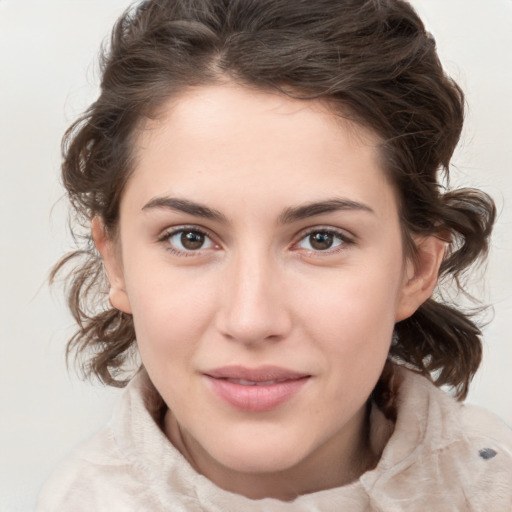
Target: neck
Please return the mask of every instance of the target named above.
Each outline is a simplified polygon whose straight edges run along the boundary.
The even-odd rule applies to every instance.
[[[274,498],[284,501],[290,501],[301,495],[346,485],[356,480],[365,472],[373,468],[378,461],[378,455],[372,452],[369,441],[368,412],[366,405],[352,420],[342,434],[335,436],[318,448],[314,452],[294,466],[280,471],[263,473],[250,473],[237,471],[222,465],[210,456],[195,439],[182,429],[170,411],[166,412],[164,429],[169,439],[188,461],[196,471],[202,474],[222,489],[245,496],[252,499]]]

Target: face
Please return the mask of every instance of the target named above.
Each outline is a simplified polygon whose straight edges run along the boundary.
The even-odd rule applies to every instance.
[[[329,454],[335,454],[334,464],[340,466],[340,452],[353,459],[361,449],[366,402],[385,364],[395,322],[408,316],[429,293],[424,284],[415,284],[414,270],[404,257],[395,192],[379,164],[376,136],[334,116],[321,103],[296,101],[282,95],[251,91],[232,84],[191,89],[167,105],[158,120],[149,121],[136,139],[136,165],[121,201],[119,235],[115,243],[107,240],[96,229],[95,240],[104,257],[112,287],[111,300],[115,307],[133,315],[139,351],[148,374],[169,408],[165,426],[168,436],[200,471],[222,486],[222,474],[261,476],[278,472],[312,470],[329,465]]]

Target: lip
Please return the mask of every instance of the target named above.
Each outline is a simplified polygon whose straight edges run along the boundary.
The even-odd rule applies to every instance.
[[[203,372],[210,387],[218,397],[236,409],[251,412],[262,412],[271,410],[288,401],[309,381],[310,375],[275,366],[263,366],[256,368],[248,368],[240,366],[228,366]]]

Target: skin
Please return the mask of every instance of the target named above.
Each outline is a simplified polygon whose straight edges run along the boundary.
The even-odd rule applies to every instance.
[[[114,241],[106,236],[100,218],[93,221],[93,237],[104,260],[111,285],[110,300],[117,309],[133,315],[139,352],[150,378],[168,406],[164,428],[169,439],[198,471],[221,487],[254,498],[273,497],[288,501],[298,495],[349,483],[376,464],[379,455],[369,450],[366,434],[366,403],[386,361],[395,322],[410,316],[433,291],[445,244],[433,237],[416,240],[419,254],[414,264],[404,256],[395,190],[379,165],[377,136],[332,114],[323,103],[294,100],[278,93],[260,92],[229,84],[191,89],[164,105],[160,117],[147,122],[136,138],[136,164],[121,200],[119,233]],[[268,364],[311,375],[297,394],[279,406],[264,412],[239,411],[219,398],[204,379],[205,371],[232,364],[253,368]],[[183,212],[169,198],[194,202],[212,210],[218,217],[206,218],[197,211]],[[207,234],[196,249],[185,249],[179,228]],[[331,201],[327,212],[297,211],[300,206]],[[331,247],[312,245],[311,230]],[[332,208],[333,200],[349,202],[344,208]]]

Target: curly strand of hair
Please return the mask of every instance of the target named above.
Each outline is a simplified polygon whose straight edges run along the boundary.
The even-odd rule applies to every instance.
[[[82,260],[81,264],[72,268],[64,278],[70,285],[67,290],[67,301],[71,312],[78,326],[77,330],[67,343],[66,350],[66,360],[68,364],[72,360],[83,378],[91,378],[96,377],[104,384],[116,387],[124,387],[131,379],[120,377],[124,372],[124,366],[134,345],[135,335],[132,316],[110,307],[98,313],[98,298],[107,296],[108,285],[100,259],[93,248],[88,250],[76,250],[65,255],[52,269],[49,278],[50,284],[54,283],[61,272],[77,259]],[[74,278],[69,281],[70,273]]]
[[[413,366],[426,376],[439,372],[434,380],[438,386],[448,385],[453,387],[457,398],[462,401],[467,395],[470,384],[480,364],[482,355],[481,330],[473,319],[487,308],[483,307],[475,308],[473,312],[463,311],[461,307],[438,302],[431,298],[420,307],[412,317],[404,320],[396,325],[397,343],[391,347],[391,355],[401,361]],[[440,278],[451,278],[455,284],[458,291],[471,300],[477,302],[465,289],[464,276],[465,272],[484,259],[488,251],[489,241],[496,215],[496,208],[492,199],[485,192],[467,188],[450,191],[442,196],[434,224],[437,231],[441,233],[447,231],[449,240],[448,251],[440,269]]]
[[[473,189],[464,188],[447,192],[444,196],[442,210],[440,214],[444,226],[452,233],[453,239],[451,246],[458,248],[448,253],[441,266],[440,275],[451,274],[457,277],[474,263],[485,258],[488,252],[490,235],[496,218],[496,207],[493,200],[484,192]]]
[[[482,347],[480,337],[481,331],[467,314],[429,298],[410,318],[396,324],[395,328],[397,339],[390,352],[392,358],[402,363],[412,364],[421,374],[428,376],[440,372],[434,379],[437,386],[446,385],[454,387],[456,399],[463,400],[467,395],[470,383],[480,364],[482,355]]]
[[[110,309],[99,314],[85,322],[68,343],[66,353],[68,359],[74,353],[75,360],[79,362],[82,375],[87,378],[96,377],[104,384],[116,387],[125,387],[131,378],[121,378],[121,374],[126,374],[124,367],[135,340],[135,335],[131,316],[114,309]]]

